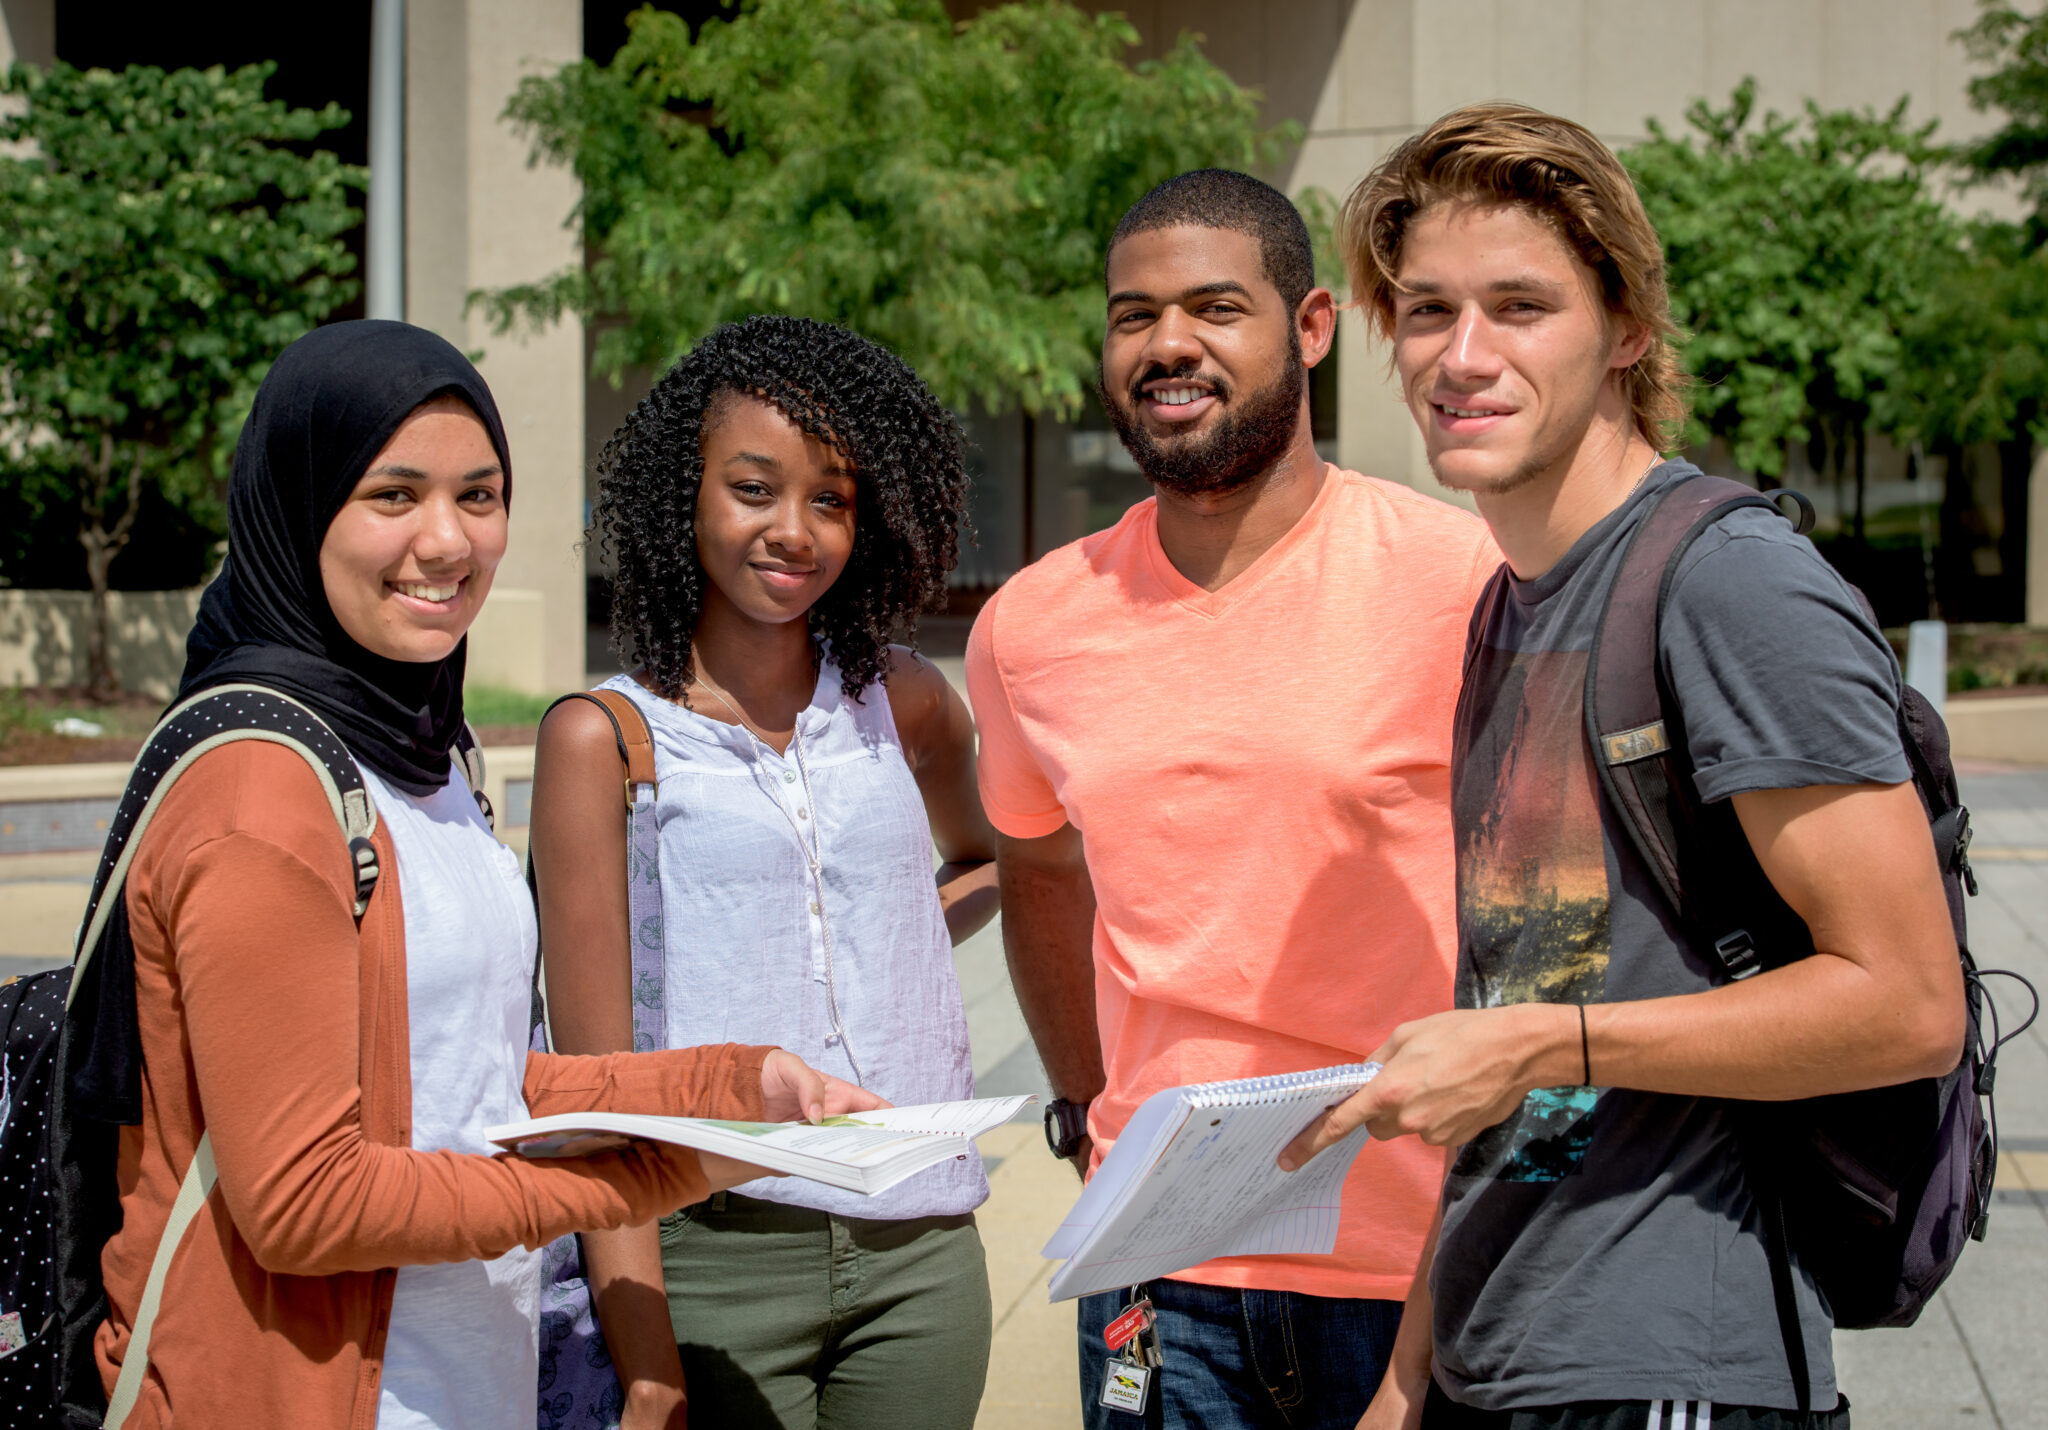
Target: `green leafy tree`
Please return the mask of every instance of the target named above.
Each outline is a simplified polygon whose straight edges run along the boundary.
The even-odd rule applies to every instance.
[[[937,0],[760,0],[730,20],[709,20],[694,36],[677,16],[645,8],[630,19],[630,40],[608,65],[583,62],[523,83],[508,111],[545,157],[572,166],[584,189],[577,215],[589,260],[543,281],[482,295],[501,330],[520,320],[543,324],[568,310],[599,321],[595,366],[617,382],[628,365],[662,366],[716,324],[766,310],[840,322],[898,351],[950,405],[1072,414],[1091,386],[1100,344],[1102,246],[1124,209],[1163,178],[1202,165],[1260,168],[1298,135],[1292,125],[1260,130],[1257,95],[1236,85],[1185,36],[1161,60],[1126,64],[1138,34],[1120,15],[1091,16],[1056,0],[1000,5],[956,26]]]
[[[1675,138],[1652,121],[1652,138],[1624,155],[1665,243],[1674,316],[1688,333],[1684,354],[1695,378],[1693,441],[1712,434],[1726,439],[1740,467],[1770,479],[1781,475],[1787,443],[1820,440],[1855,477],[1857,540],[1863,535],[1864,439],[1875,405],[1901,367],[1901,331],[1924,309],[1931,284],[1955,264],[1962,249],[1962,228],[1931,190],[1931,172],[1943,157],[1931,140],[1933,125],[1910,126],[1903,99],[1886,114],[1823,111],[1809,102],[1801,119],[1756,112],[1754,81],[1744,80],[1723,109],[1699,100],[1687,113],[1690,134]]]
[[[1968,553],[1991,539],[1961,458],[1972,444],[1993,444],[1997,450],[2003,515],[1997,601],[2007,615],[2024,612],[2030,475],[2036,443],[2048,438],[2048,210],[2048,13],[2027,15],[2003,0],[1986,0],[1976,24],[1957,34],[1974,59],[1990,67],[1969,84],[1973,106],[2002,116],[1997,129],[1950,152],[1969,178],[1978,182],[2015,182],[2033,212],[2020,224],[1981,219],[1970,224],[1965,254],[1930,283],[1924,304],[1903,329],[1900,367],[1877,409],[1877,420],[1901,442],[1945,459],[1948,482],[1942,505],[1943,586],[1953,589],[1978,583]]]
[[[1956,157],[1977,180],[2016,179],[2035,208],[2030,224],[2017,225],[1985,220],[1971,225],[1969,259],[1949,272],[1910,336],[1908,374],[1915,380],[1892,417],[1902,432],[1915,439],[1961,445],[1981,441],[2007,442],[2025,434],[2048,441],[2048,225],[2048,9],[2029,15],[2004,0],[1984,0],[1978,22],[1957,35],[1974,59],[1991,67],[1968,85],[1973,107],[2004,116],[1998,129],[1955,150]]]
[[[1924,302],[1902,327],[1899,369],[1876,406],[1879,423],[1902,441],[1949,447],[2019,439],[2048,440],[2048,251],[2031,246],[2018,225],[1980,221],[1969,226],[1968,249],[1931,280]]]
[[[341,109],[293,110],[262,95],[271,65],[240,69],[84,71],[59,63],[45,70],[16,64],[0,86],[21,107],[0,121],[0,140],[19,146],[0,168],[0,477],[38,504],[73,510],[94,602],[89,675],[96,693],[113,689],[107,625],[108,568],[132,538],[146,487],[189,498],[213,485],[250,394],[276,352],[353,296],[353,261],[339,237],[359,220],[348,193],[364,176],[329,153],[295,149],[348,121]]]
[[[2031,240],[2037,246],[2048,240],[2048,11],[2028,14],[2006,0],[1985,0],[1978,22],[1958,34],[1972,58],[1994,67],[1971,81],[1968,89],[1975,108],[2003,113],[2005,122],[1989,135],[1961,147],[1960,156],[1981,178],[2016,177],[2033,208]]]
[[[2036,443],[2048,439],[2048,250],[2035,245],[2024,225],[1980,221],[1971,225],[1968,252],[1932,281],[1922,307],[1902,326],[1900,367],[1875,405],[1875,423],[1912,450],[1945,459],[1938,586],[1945,604],[1982,581],[1971,564],[1971,550],[1991,543],[1963,458],[1966,447],[1991,443],[1997,451],[2003,526],[1997,537],[2002,575],[1989,581],[1990,614],[2017,619],[2025,611],[2029,485]]]

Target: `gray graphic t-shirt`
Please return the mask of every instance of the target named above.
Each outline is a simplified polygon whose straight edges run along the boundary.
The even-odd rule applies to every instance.
[[[1457,1151],[1447,1180],[1433,1282],[1437,1377],[1459,1401],[1491,1410],[1589,1400],[1709,1399],[1728,1406],[1793,1407],[1795,1400],[1758,1223],[1723,1105],[1712,1099],[1599,1088],[1536,1090],[1516,1113]],[[1462,743],[1453,766],[1460,942],[1457,1005],[1618,1002],[1697,992],[1717,983],[1711,951],[1690,947],[1602,799],[1583,724],[1587,652],[1628,539],[1660,490],[1697,469],[1669,461],[1538,580],[1514,581],[1485,624],[1465,686]],[[1691,546],[1669,592],[1659,654],[1706,802],[1757,789],[1903,781],[1910,776],[1897,736],[1894,658],[1841,579],[1781,516],[1759,509],[1731,512]],[[1798,1287],[1816,1405],[1834,1401],[1829,1315],[1808,1278]]]

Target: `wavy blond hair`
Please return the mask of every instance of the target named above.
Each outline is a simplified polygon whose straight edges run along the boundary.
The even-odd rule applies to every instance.
[[[1688,378],[1675,351],[1679,332],[1670,315],[1662,246],[1625,168],[1610,148],[1580,124],[1526,106],[1496,101],[1451,111],[1397,147],[1356,186],[1342,208],[1338,236],[1354,294],[1384,338],[1392,338],[1401,244],[1408,224],[1433,204],[1451,201],[1520,207],[1549,225],[1598,277],[1608,311],[1651,334],[1645,353],[1623,374],[1624,390],[1640,433],[1662,451],[1677,446],[1687,415]]]

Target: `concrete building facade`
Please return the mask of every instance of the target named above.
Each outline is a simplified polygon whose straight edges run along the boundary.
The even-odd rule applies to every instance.
[[[540,692],[579,688],[587,672],[584,558],[586,364],[583,325],[572,316],[542,331],[495,335],[466,295],[543,277],[581,260],[578,242],[565,223],[578,195],[574,179],[561,168],[528,165],[528,146],[500,118],[522,77],[556,69],[582,55],[582,7],[559,0],[408,0],[406,30],[406,317],[474,354],[502,409],[515,469],[511,541],[471,655],[473,680]]]

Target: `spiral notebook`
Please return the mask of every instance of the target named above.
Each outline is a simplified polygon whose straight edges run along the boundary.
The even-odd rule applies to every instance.
[[[1174,1087],[1152,1095],[1134,1114],[1042,1255],[1067,1262],[1050,1278],[1051,1301],[1134,1285],[1220,1256],[1329,1253],[1335,1248],[1344,1180],[1368,1136],[1362,1127],[1291,1174],[1277,1168],[1278,1153],[1316,1117],[1365,1086],[1380,1068],[1370,1062],[1277,1076]]]

